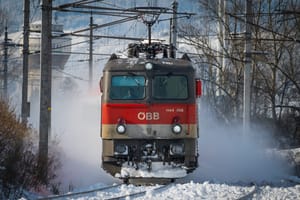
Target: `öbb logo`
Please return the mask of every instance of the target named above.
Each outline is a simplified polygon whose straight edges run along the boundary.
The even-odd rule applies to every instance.
[[[158,120],[160,119],[159,114],[158,112],[140,112],[137,114],[137,118],[140,120],[148,120],[146,121],[151,120]]]

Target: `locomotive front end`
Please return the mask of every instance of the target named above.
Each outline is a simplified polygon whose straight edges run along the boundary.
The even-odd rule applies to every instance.
[[[113,176],[121,178],[125,180],[137,178],[165,178],[174,179],[183,177],[188,173],[193,171],[197,166],[198,155],[197,148],[198,129],[197,122],[196,86],[194,69],[189,61],[182,59],[151,59],[135,58],[121,59],[113,56],[104,69],[100,84],[102,93],[101,110],[102,165],[103,168]]]

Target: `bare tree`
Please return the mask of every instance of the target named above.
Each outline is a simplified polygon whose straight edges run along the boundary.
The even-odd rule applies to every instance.
[[[14,111],[10,108],[6,102],[0,99],[0,192],[1,190],[0,199],[19,199],[25,190],[37,191],[43,187],[51,186],[55,189],[56,183],[53,181],[56,177],[56,171],[59,166],[60,168],[60,163],[58,159],[58,152],[56,152],[53,144],[50,145],[50,149],[48,168],[48,183],[43,182],[39,177],[37,172],[38,172],[37,138],[37,134],[36,134],[24,124],[17,120]]]
[[[253,23],[251,24],[252,34],[252,107],[251,113],[252,119],[264,119],[273,121],[273,125],[279,127],[283,126],[288,115],[293,115],[294,118],[300,115],[300,70],[299,66],[300,62],[299,53],[300,53],[299,26],[299,13],[300,1],[278,0],[262,0],[256,1],[253,5]],[[218,9],[219,0],[199,0],[199,4],[201,8],[199,18],[192,23],[181,25],[180,33],[186,43],[194,47],[198,53],[196,60],[198,60],[198,67],[202,69],[201,74],[207,88],[205,95],[209,102],[219,114],[219,116],[227,122],[233,121],[231,119],[240,120],[242,111],[243,76],[244,64],[244,47],[245,37],[244,35],[245,1],[226,0],[225,16],[227,19],[220,15]],[[226,35],[221,37],[217,29],[218,23],[222,23],[225,30]],[[219,61],[218,56],[222,56],[226,60],[226,64],[222,65]],[[221,44],[221,48],[216,48],[217,44]],[[222,38],[225,39],[226,43],[222,42]],[[215,91],[222,90],[221,94]]]

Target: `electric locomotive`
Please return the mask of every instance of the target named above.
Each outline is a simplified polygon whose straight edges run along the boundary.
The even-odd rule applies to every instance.
[[[103,75],[100,81],[100,86],[102,94],[101,99],[101,127],[102,149],[102,167],[113,176],[123,179],[126,181],[136,179],[174,179],[183,177],[188,173],[196,169],[198,162],[197,139],[199,135],[198,131],[197,106],[197,99],[200,95],[201,91],[201,82],[195,78],[195,71],[189,58],[185,55],[179,59],[167,57],[165,46],[155,43],[150,44],[131,45],[128,58],[121,58],[113,54],[103,69]],[[158,52],[164,52],[162,58],[156,58]]]

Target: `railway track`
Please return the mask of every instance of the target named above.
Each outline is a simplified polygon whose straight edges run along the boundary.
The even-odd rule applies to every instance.
[[[129,197],[139,197],[145,195],[148,190],[146,188],[145,190],[138,192],[134,192],[129,194],[117,196],[118,197],[105,198],[105,200],[116,200],[125,199]],[[174,184],[171,184],[167,185],[162,185],[158,186],[151,191],[156,191],[156,192],[160,190],[162,190],[166,188],[170,187]]]
[[[239,200],[245,200],[252,199],[254,194],[258,192],[258,187],[255,185],[253,185],[253,187],[251,191],[236,199]]]
[[[73,199],[79,198],[83,195],[92,196],[96,196],[101,199],[106,200],[132,199],[146,196],[148,191],[151,191],[151,193],[156,194],[160,193],[164,191],[168,188],[173,187],[176,183],[172,183],[164,185],[158,185],[146,187],[134,188],[130,185],[124,184],[116,184],[105,187],[89,190],[79,192],[75,192],[59,195],[55,195],[39,198],[37,200],[66,199],[66,198]],[[239,194],[233,199],[240,200],[245,200],[252,199],[261,192],[260,186],[255,184],[248,186],[247,192],[245,191]],[[298,180],[296,181],[291,179],[287,179],[287,181],[294,183],[299,184]]]
[[[72,198],[76,198],[80,196],[81,195],[87,194],[91,194],[97,192],[104,192],[102,193],[109,191],[110,189],[117,188],[121,189],[122,185],[123,186],[127,184],[115,184],[113,185],[101,188],[97,188],[97,189],[83,191],[77,192],[68,193],[60,195],[55,195],[44,197],[39,198],[36,200],[46,200],[59,199]],[[109,198],[103,198],[106,200],[113,200],[124,199],[128,197],[137,197],[145,195],[146,193],[149,189],[146,188],[141,191],[135,191],[131,193],[117,196],[107,197]],[[151,190],[154,191],[158,191],[163,189],[164,188],[169,187],[173,184],[168,184],[170,185],[160,185]]]
[[[114,188],[119,187],[125,184],[116,184],[109,186],[95,189],[83,191],[77,192],[73,192],[60,195],[55,195],[44,197],[38,198],[38,200],[44,200],[59,199],[69,197],[75,197],[79,195],[87,194],[97,192],[108,190]]]

